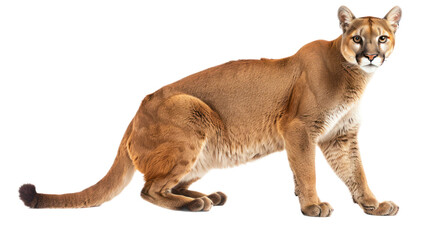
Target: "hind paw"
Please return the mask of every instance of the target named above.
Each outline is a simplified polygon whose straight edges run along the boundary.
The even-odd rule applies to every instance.
[[[182,209],[187,210],[194,212],[201,211],[208,211],[212,208],[213,204],[212,200],[211,200],[207,197],[200,197],[184,205]]]
[[[213,193],[207,196],[213,203],[214,206],[220,206],[224,205],[227,199],[227,197],[224,193],[220,192],[215,192],[217,193]]]

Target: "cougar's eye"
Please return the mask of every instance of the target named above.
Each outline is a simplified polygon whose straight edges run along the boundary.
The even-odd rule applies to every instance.
[[[362,42],[362,38],[360,36],[356,35],[357,36],[353,36],[352,38],[355,43],[361,43]]]
[[[388,39],[388,37],[384,35],[382,36],[380,36],[378,41],[381,43],[386,43]]]

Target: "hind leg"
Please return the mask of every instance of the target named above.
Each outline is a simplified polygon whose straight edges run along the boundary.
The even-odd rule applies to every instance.
[[[161,93],[155,93],[145,99],[135,117],[133,131],[127,146],[131,158],[136,168],[144,174],[146,182],[141,194],[144,199],[159,206],[175,210],[185,209],[193,211],[208,211],[214,203],[205,195],[193,196],[176,195],[173,189],[192,169],[208,138],[219,131],[220,120],[217,114],[210,109],[207,105],[197,98],[187,95],[176,95],[168,97]]]
[[[172,193],[189,197],[196,198],[207,197],[212,201],[214,206],[220,206],[224,205],[227,199],[227,197],[224,193],[220,192],[216,192],[209,195],[208,195],[195,191],[188,190],[189,186],[193,183],[200,179],[199,178],[195,178],[195,179],[186,182],[182,182],[177,185],[172,189]]]
[[[172,188],[177,181],[177,178],[171,178],[158,179],[154,181],[147,181],[141,193],[142,198],[150,202],[163,207],[175,210],[203,211],[209,211],[213,205],[213,202],[207,196],[203,195],[190,197],[182,195],[176,194]]]
[[[199,152],[197,149],[201,148],[203,144],[202,140],[199,144],[199,147],[193,150],[187,146],[188,142],[176,142],[172,141],[163,143],[142,155],[137,156],[135,164],[138,170],[144,173],[146,182],[141,194],[142,198],[154,204],[167,208],[177,210],[204,211],[209,211],[213,204],[212,201],[204,195],[200,196],[185,196],[176,194],[173,189],[191,170],[195,163]],[[192,142],[192,137],[188,136],[189,142]],[[195,144],[199,142],[197,140]]]
[[[177,137],[161,144],[150,151],[136,157],[135,166],[144,174],[146,182],[141,194],[144,199],[154,204],[167,208],[177,210],[204,211],[209,211],[213,204],[211,200],[205,196],[186,196],[174,194],[173,188],[190,172],[194,165],[204,141],[198,139],[192,136],[187,136],[183,133],[182,137],[189,140],[178,142]],[[193,142],[196,147],[191,148],[187,145]],[[177,128],[176,131],[180,132]]]

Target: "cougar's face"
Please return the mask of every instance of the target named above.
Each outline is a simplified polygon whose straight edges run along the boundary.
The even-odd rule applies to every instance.
[[[378,19],[370,17],[356,19],[345,34],[343,34],[342,47],[342,54],[348,62],[359,65],[366,72],[371,73],[381,66],[387,57],[389,57],[393,50],[395,41],[395,35],[388,27],[387,23],[382,19]]]
[[[343,29],[341,52],[343,56],[349,63],[357,65],[363,70],[368,73],[371,73],[378,69],[390,55],[392,53],[395,43],[395,32],[398,27],[401,14],[401,9],[398,7],[394,7],[383,19],[374,17],[365,17],[356,19],[349,9],[345,7],[340,7],[338,15],[339,15],[340,23]]]

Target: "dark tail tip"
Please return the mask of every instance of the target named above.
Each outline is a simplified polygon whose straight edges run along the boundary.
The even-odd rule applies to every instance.
[[[25,205],[31,208],[36,208],[37,202],[36,194],[37,196],[37,194],[35,186],[32,184],[25,184],[21,186],[19,190],[19,195],[20,199],[24,202]]]

